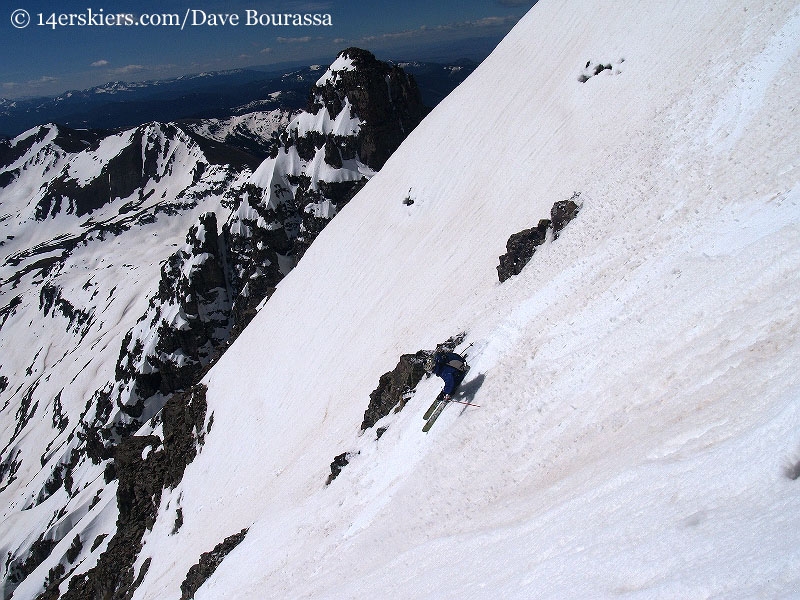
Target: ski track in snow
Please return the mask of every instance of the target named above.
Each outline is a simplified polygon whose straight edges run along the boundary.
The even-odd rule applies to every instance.
[[[761,108],[768,88],[776,83],[779,73],[792,58],[796,60],[800,47],[800,8],[796,8],[784,24],[770,39],[763,51],[732,75],[733,86],[729,93],[719,102],[708,137],[710,144],[718,139],[715,145],[718,152],[729,151],[742,136],[748,125]]]

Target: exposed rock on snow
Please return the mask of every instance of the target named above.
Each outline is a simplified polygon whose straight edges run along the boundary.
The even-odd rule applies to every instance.
[[[331,472],[325,484],[328,485],[338,477],[344,467],[348,465],[351,457],[350,453],[346,452],[336,456],[330,465]]]
[[[497,267],[499,281],[502,283],[511,277],[519,274],[532,258],[538,246],[542,244],[547,240],[548,232],[552,230],[552,239],[555,240],[568,222],[575,218],[580,210],[581,203],[580,194],[576,192],[569,200],[556,202],[551,209],[551,220],[542,219],[535,228],[527,229],[510,236],[506,245],[507,253],[499,257],[500,263]]]
[[[247,533],[248,529],[244,529],[238,533],[227,537],[210,551],[201,555],[198,563],[192,566],[188,572],[184,581],[181,585],[181,600],[190,600],[194,598],[194,595],[202,585],[214,572],[227,555],[243,541]]]
[[[396,367],[380,377],[378,386],[370,395],[370,401],[360,428],[364,431],[370,428],[393,411],[398,414],[415,394],[417,386],[426,375],[425,368],[426,361],[438,352],[453,352],[465,340],[466,332],[462,332],[437,345],[435,350],[421,350],[413,354],[402,355]],[[353,455],[359,452],[346,452],[336,456],[330,465],[331,473],[326,481],[327,486],[339,475],[344,467],[348,465]],[[385,426],[376,430],[376,438],[380,439],[389,427]]]
[[[73,330],[77,334],[84,336],[92,326],[94,319],[94,310],[82,310],[76,307],[68,300],[63,297],[61,287],[46,283],[42,285],[40,293],[40,309],[45,316],[50,316],[50,311],[58,310],[65,319],[69,322],[68,329]]]
[[[131,436],[115,448],[114,463],[118,481],[117,496],[119,511],[115,533],[95,567],[82,576],[70,579],[68,592],[62,596],[67,600],[85,600],[89,598],[105,598],[115,600],[129,599],[146,573],[149,562],[146,558],[138,574],[134,572],[134,564],[142,548],[142,537],[155,523],[163,490],[178,485],[185,469],[194,458],[205,437],[206,388],[200,385],[185,393],[173,395],[164,407],[162,413],[163,439],[157,435]]]
[[[614,74],[621,74],[620,65],[624,62],[624,58],[619,58],[621,59],[611,62],[595,62],[590,60],[586,62],[585,66],[578,78],[579,82],[584,83],[588,81],[589,79],[606,71],[608,71]]]
[[[381,419],[390,413],[393,408],[399,413],[414,393],[416,387],[425,375],[425,361],[437,352],[453,352],[465,339],[467,333],[463,332],[437,345],[435,350],[421,350],[413,354],[403,354],[394,370],[386,373],[380,377],[378,386],[370,395],[370,401],[361,425],[362,431],[374,426]]]
[[[501,283],[514,275],[518,275],[531,259],[537,247],[545,242],[551,225],[551,220],[544,219],[534,228],[526,229],[510,236],[506,244],[507,253],[499,257],[500,263],[497,268],[499,279]]]
[[[567,224],[576,217],[582,205],[582,201],[579,192],[575,192],[570,199],[556,202],[551,209],[551,223],[553,234],[553,240],[557,239],[560,233]]]
[[[424,367],[425,360],[433,353],[423,350],[413,354],[402,355],[398,364],[393,371],[386,373],[380,377],[378,386],[370,395],[370,403],[364,414],[364,418],[360,429],[365,430],[375,425],[375,423],[388,414],[394,407],[402,408],[416,386],[425,374]]]
[[[48,558],[54,549],[58,544],[59,540],[44,539],[44,534],[31,544],[28,555],[19,558],[11,556],[7,557],[8,580],[12,585],[17,584],[22,581],[36,569],[44,560]],[[10,599],[10,594],[4,594],[4,600]]]
[[[785,471],[787,478],[794,481],[800,479],[800,461],[794,462],[794,461],[786,466]]]

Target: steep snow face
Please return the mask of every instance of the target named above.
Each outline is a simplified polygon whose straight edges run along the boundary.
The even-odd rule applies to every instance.
[[[154,558],[138,597],[175,597],[188,567],[225,537],[249,525],[252,532],[196,597],[348,596],[384,591],[399,597],[587,596],[637,591],[645,595],[705,593],[755,595],[794,589],[797,582],[776,555],[795,562],[798,543],[787,522],[796,507],[796,482],[783,475],[796,469],[796,328],[798,202],[795,127],[797,40],[793,7],[776,5],[771,14],[681,5],[670,16],[584,9],[572,38],[575,14],[541,3],[462,90],[443,105],[325,234],[208,379],[213,430],[182,485],[162,500],[163,509],[139,560]],[[369,392],[399,353],[428,346],[462,328],[474,343],[472,376],[463,389],[481,409],[447,410],[428,437],[421,435],[419,415],[439,387],[425,381],[402,414],[387,417],[381,441],[356,433]],[[494,265],[507,235],[545,216],[547,206],[581,189],[586,203],[580,217],[517,278],[497,286]],[[356,457],[330,488],[322,489],[328,462],[345,449]],[[530,89],[497,97],[504,80],[531,82]],[[581,82],[586,62],[617,64]],[[455,129],[467,106],[474,130]],[[694,74],[683,82],[654,75],[666,72]],[[309,315],[309,322],[286,321],[289,310]],[[179,509],[184,526],[171,535]],[[490,166],[477,161],[477,155],[496,157]],[[538,70],[531,67],[533,53],[544,62]],[[709,81],[706,63],[720,74]],[[410,188],[414,205],[401,203]]]
[[[227,537],[249,526],[249,534],[196,594],[197,599],[286,597],[521,598],[606,597],[625,593],[644,597],[748,597],[792,595],[800,587],[798,509],[800,314],[800,173],[797,105],[800,93],[800,8],[795,1],[761,3],[679,1],[666,8],[648,3],[583,2],[579,6],[541,0],[463,85],[441,103],[328,228],[207,378],[210,434],[180,485],[162,497],[161,513],[138,560],[153,559],[135,599],[177,598],[189,566]],[[461,395],[481,407],[448,406],[429,434],[421,433],[421,415],[441,386],[436,379],[423,380],[403,411],[378,422],[386,433],[358,432],[369,394],[402,353],[427,348],[459,331],[468,331],[472,368]],[[520,276],[498,285],[495,268],[508,236],[547,217],[550,205],[581,190],[584,209],[554,242],[543,245]],[[351,462],[328,488],[324,484],[331,459],[347,450]],[[183,527],[173,533],[178,509]]]
[[[800,89],[797,3],[776,2],[756,8],[743,2],[678,2],[667,11],[646,2],[621,6],[589,1],[577,7],[541,0],[473,76],[436,109],[323,233],[207,378],[206,442],[180,484],[161,495],[161,508],[134,570],[144,578],[134,598],[181,598],[181,583],[202,554],[248,526],[250,532],[194,597],[199,598],[387,597],[440,598],[664,596],[747,597],[791,595],[798,587],[799,536],[796,529],[800,412],[797,401],[800,197],[796,106]],[[472,368],[459,396],[481,407],[449,406],[427,436],[420,416],[441,387],[437,379],[423,379],[403,410],[379,421],[384,435],[358,429],[371,392],[401,354],[432,346],[459,331],[467,331]],[[577,189],[584,201],[580,215],[516,277],[498,285],[495,267],[510,234],[534,225]],[[347,451],[351,462],[328,488],[325,484],[331,459]],[[40,590],[41,577],[18,588],[15,597],[33,599]],[[41,516],[27,511],[15,513],[16,523]]]

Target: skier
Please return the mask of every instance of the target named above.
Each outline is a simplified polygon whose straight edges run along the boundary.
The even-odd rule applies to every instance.
[[[456,388],[460,385],[464,378],[469,367],[462,356],[453,352],[438,352],[429,360],[428,371],[443,379],[445,385],[440,395],[445,402],[449,402]]]

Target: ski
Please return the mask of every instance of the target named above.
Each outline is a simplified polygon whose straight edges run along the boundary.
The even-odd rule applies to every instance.
[[[422,431],[427,433],[430,429],[441,413],[448,402],[444,400],[438,400],[437,398],[435,408],[434,408],[422,430]]]
[[[423,416],[424,419],[427,420],[430,418],[436,408],[437,404],[439,403],[442,398],[442,393],[439,393],[433,402]]]
[[[468,402],[451,399],[449,400],[445,400],[437,398],[426,413],[425,417],[427,421],[422,430],[424,432],[428,432],[448,402],[453,402],[466,405],[468,406],[479,407],[479,405]]]

